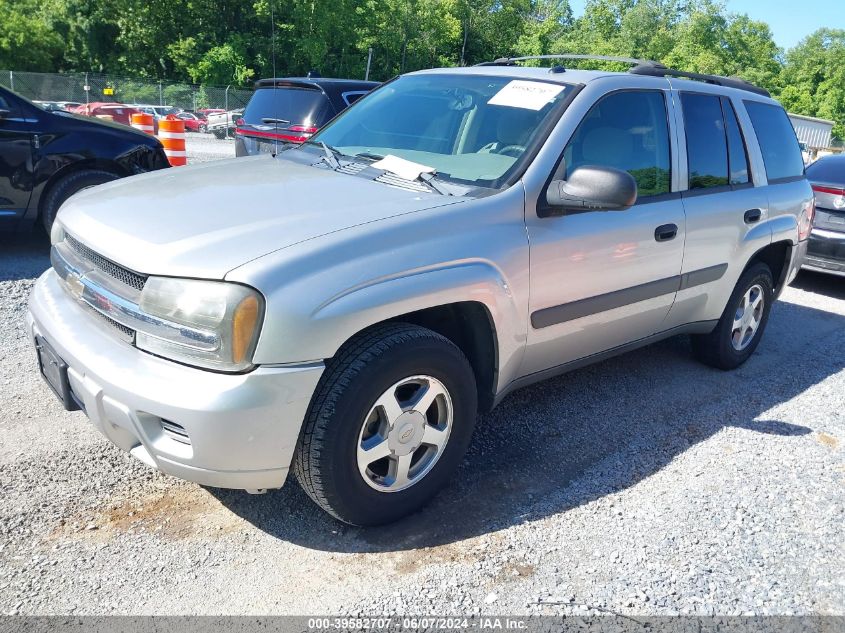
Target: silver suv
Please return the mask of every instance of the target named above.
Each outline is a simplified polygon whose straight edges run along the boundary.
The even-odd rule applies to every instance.
[[[269,154],[137,176],[75,195],[63,206],[52,233],[52,267],[35,284],[27,320],[43,375],[68,409],[82,409],[100,433],[153,468],[203,485],[261,491],[283,486],[291,469],[313,501],[342,521],[365,525],[392,521],[421,507],[444,485],[463,459],[478,412],[488,410],[517,388],[676,334],[692,334],[693,353],[708,365],[731,370],[746,361],[761,340],[773,301],[801,266],[815,206],[795,135],[784,110],[761,89],[735,79],[681,73],[652,62],[636,62],[625,73],[520,66],[521,60],[505,59],[474,68],[428,70],[401,76],[358,101],[305,144]]]

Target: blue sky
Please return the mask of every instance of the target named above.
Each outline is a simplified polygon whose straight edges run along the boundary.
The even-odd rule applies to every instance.
[[[729,11],[737,13],[746,13],[754,19],[767,22],[771,27],[775,40],[780,47],[789,48],[795,45],[803,38],[819,28],[824,27],[845,29],[845,0],[727,0],[725,3]],[[583,14],[584,0],[569,0],[576,16]]]

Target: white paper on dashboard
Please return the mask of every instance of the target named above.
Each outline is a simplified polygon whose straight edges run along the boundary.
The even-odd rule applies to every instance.
[[[564,86],[547,83],[521,80],[513,80],[506,85],[489,100],[488,104],[528,109],[538,111],[543,107],[563,90]]]
[[[435,173],[434,168],[403,159],[397,156],[388,154],[383,158],[371,164],[373,168],[384,170],[397,175],[401,178],[412,181],[417,179],[423,173]]]

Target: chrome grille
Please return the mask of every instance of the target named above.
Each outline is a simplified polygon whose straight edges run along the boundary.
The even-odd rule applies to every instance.
[[[69,246],[81,257],[85,259],[104,272],[115,279],[137,290],[142,290],[147,277],[134,272],[123,267],[100,255],[67,233],[65,239]]]
[[[95,310],[90,310],[90,312],[96,315],[103,320],[109,325],[120,332],[122,334],[122,338],[127,342],[131,342],[134,340],[135,330],[121,324],[107,316]]]

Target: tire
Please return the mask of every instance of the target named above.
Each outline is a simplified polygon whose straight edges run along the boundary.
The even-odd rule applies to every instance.
[[[88,188],[115,180],[119,178],[116,174],[100,170],[82,170],[67,175],[54,184],[49,190],[43,203],[41,220],[49,236],[52,225],[61,206],[69,197],[78,192]]]
[[[215,130],[214,129],[213,134],[217,139],[221,140],[225,138],[226,136],[226,131],[220,130]]]
[[[430,330],[409,324],[398,323],[372,327],[350,340],[327,365],[313,398],[301,432],[294,459],[294,473],[301,486],[314,502],[337,519],[353,525],[370,526],[391,522],[419,510],[444,486],[460,464],[471,439],[477,411],[477,394],[474,374],[468,361],[459,348],[446,338]],[[377,405],[389,394],[395,395],[393,405],[404,394],[422,394],[424,390],[440,394],[431,406],[411,404],[393,411],[401,414],[392,425],[386,409]],[[425,443],[431,426],[436,430],[450,405],[452,413],[449,424],[443,423],[448,432],[441,448]],[[375,444],[390,454],[362,467],[363,446]],[[403,459],[412,464],[407,479],[398,474]],[[414,405],[427,412],[425,417],[413,410]]]
[[[207,133],[207,128],[205,124],[200,124],[198,130],[198,132],[203,134]]]
[[[762,263],[757,263],[749,268],[739,280],[715,329],[709,334],[692,336],[693,351],[696,358],[707,365],[724,370],[731,370],[740,366],[754,353],[766,327],[774,297],[774,284],[772,274],[768,266]],[[754,307],[757,295],[763,303],[758,308]],[[754,321],[758,322],[753,332],[748,335]]]

